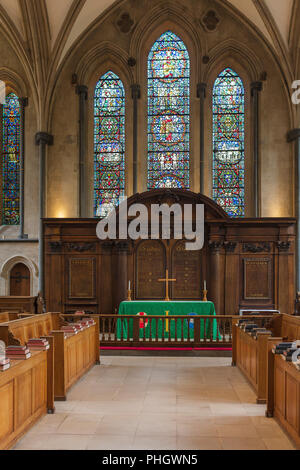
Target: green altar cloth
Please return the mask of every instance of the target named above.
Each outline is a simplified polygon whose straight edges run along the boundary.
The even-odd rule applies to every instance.
[[[170,316],[188,316],[182,321],[177,321],[177,339],[194,339],[194,323],[193,319],[195,315],[215,316],[216,314],[213,302],[188,301],[127,301],[120,304],[118,315],[138,315],[141,311],[148,315],[140,317],[141,322],[140,333],[139,337],[149,339],[150,335],[153,340],[157,337],[162,340],[163,336],[166,340],[167,338],[176,339],[176,321],[167,318],[166,312],[168,311]],[[200,339],[209,338],[215,341],[217,339],[218,331],[217,320],[206,321],[206,328],[204,319],[200,321]],[[119,318],[117,322],[117,339],[122,340],[122,328],[123,330],[123,339],[126,340],[133,338],[133,320],[123,321]],[[150,327],[150,320],[146,321],[148,316],[166,316],[166,320],[152,321]]]

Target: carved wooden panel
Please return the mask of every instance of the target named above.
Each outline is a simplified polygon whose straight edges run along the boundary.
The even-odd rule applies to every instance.
[[[165,248],[161,242],[153,240],[148,240],[141,243],[138,247],[136,255],[136,299],[165,299],[165,283],[157,281],[158,279],[165,278],[166,270],[166,261]]]
[[[244,258],[244,300],[270,300],[272,297],[272,260],[269,258]]]
[[[299,420],[298,412],[299,408],[298,401],[298,391],[299,383],[290,375],[286,373],[286,397],[285,401],[286,407],[286,419],[289,424],[298,432],[299,431],[298,426],[298,418]]]
[[[14,389],[13,380],[0,387],[0,401],[1,405],[0,410],[0,442],[4,440],[7,436],[13,432],[14,424],[14,392],[13,394]]]
[[[172,296],[171,294],[172,299],[195,299],[200,300],[201,296],[201,255],[200,251],[190,251],[185,249],[185,242],[183,241],[175,245],[172,251],[172,278],[177,279],[176,283],[172,283],[171,290]]]
[[[68,293],[69,299],[95,299],[95,258],[69,258],[69,286]]]

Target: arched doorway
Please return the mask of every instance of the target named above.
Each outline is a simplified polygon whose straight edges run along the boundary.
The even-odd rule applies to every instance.
[[[10,296],[30,296],[30,271],[26,265],[22,263],[17,263],[12,269],[10,273]]]

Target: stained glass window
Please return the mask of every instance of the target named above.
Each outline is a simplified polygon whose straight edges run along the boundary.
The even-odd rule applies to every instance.
[[[245,160],[244,162],[245,133],[244,129],[245,123],[245,98],[243,82],[236,72],[230,68],[226,68],[218,77],[215,82],[213,92],[213,199],[232,217],[243,217],[245,213]]]
[[[9,93],[6,98],[6,102],[3,106],[2,121],[2,139],[3,143],[2,148],[2,225],[18,225],[20,218],[20,105],[18,97],[13,93]]]
[[[119,204],[120,200],[124,195],[125,183],[125,91],[122,82],[118,76],[110,70],[101,77],[96,86],[94,100],[94,206],[94,213],[96,217],[105,217],[113,208]]]
[[[189,188],[189,150],[190,128],[190,63],[188,51],[182,40],[170,30],[160,36],[151,49],[148,59],[148,189],[159,188]]]

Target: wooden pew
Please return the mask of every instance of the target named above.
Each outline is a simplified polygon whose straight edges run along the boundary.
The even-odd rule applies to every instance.
[[[0,313],[0,323],[3,323],[18,319],[19,318],[19,314],[16,312],[4,312]]]
[[[283,341],[284,337],[288,337],[287,332],[287,327],[283,328],[283,324],[286,324],[285,318],[290,319],[295,318],[287,315],[276,314],[272,316],[257,316],[249,318],[260,325],[263,322],[267,322],[267,328],[272,331],[272,335],[259,335],[257,339],[240,329],[237,325],[237,318],[233,319],[232,329],[233,333],[232,356],[232,365],[239,368],[252,386],[256,393],[257,397],[257,403],[262,404],[266,403],[267,399],[268,369],[268,364],[269,352],[274,344]],[[298,323],[300,327],[300,317]]]
[[[11,368],[6,371],[0,373],[0,450],[8,449],[13,446],[20,437],[32,426],[39,420],[42,415],[46,414],[48,405],[47,400],[47,382],[48,368],[47,351],[42,351],[38,352],[33,352],[30,359],[22,361],[11,361]]]
[[[233,318],[232,332],[233,330],[233,342],[232,365],[239,367],[249,382],[253,387],[257,395],[257,403],[265,403],[269,400],[271,404],[272,398],[268,399],[268,389],[271,385],[272,381],[274,364],[273,363],[274,359],[271,352],[273,344],[279,343],[283,341],[291,341],[300,336],[300,317],[296,317],[284,314],[276,314],[271,317],[257,316],[251,318],[254,322],[259,323],[263,320],[270,320],[267,326],[272,332],[272,336],[262,335],[255,339],[237,327],[237,320]]]
[[[10,311],[15,312],[28,312],[34,314],[36,313],[36,305],[37,297],[28,297],[6,296],[0,296],[0,312],[6,312]]]
[[[272,364],[273,362],[272,374],[270,374],[270,379],[268,383],[268,391],[267,412],[266,414],[269,418],[274,416],[279,423],[292,439],[299,450],[300,448],[300,371],[297,370],[293,364],[284,360],[281,355],[276,355],[272,354],[273,358]]]
[[[96,364],[100,364],[100,342],[99,319],[98,315],[91,315],[87,317],[93,318],[96,324],[93,326],[71,337],[65,338],[63,331],[53,331],[55,355],[55,400],[60,401],[65,401],[67,396],[67,392],[74,383],[92,367]],[[82,318],[86,317],[86,315],[81,316],[63,314],[58,316],[68,322],[76,322]]]
[[[54,387],[53,392],[51,387],[48,392],[50,396],[54,395],[52,400],[66,400],[67,392],[74,383],[95,364],[99,364],[100,349],[99,338],[99,318],[96,314],[91,316],[95,320],[96,324],[72,337],[65,338],[64,332],[60,330],[61,326],[68,321],[77,321],[86,316],[63,315],[59,313],[49,313],[45,314],[30,316],[24,316],[24,318],[2,324],[0,324],[0,339],[7,344],[19,344],[24,345],[30,338],[37,337],[45,337],[50,341],[49,337],[53,342],[54,357],[48,359],[55,362],[52,371],[52,377],[49,377],[49,383],[54,383]]]

